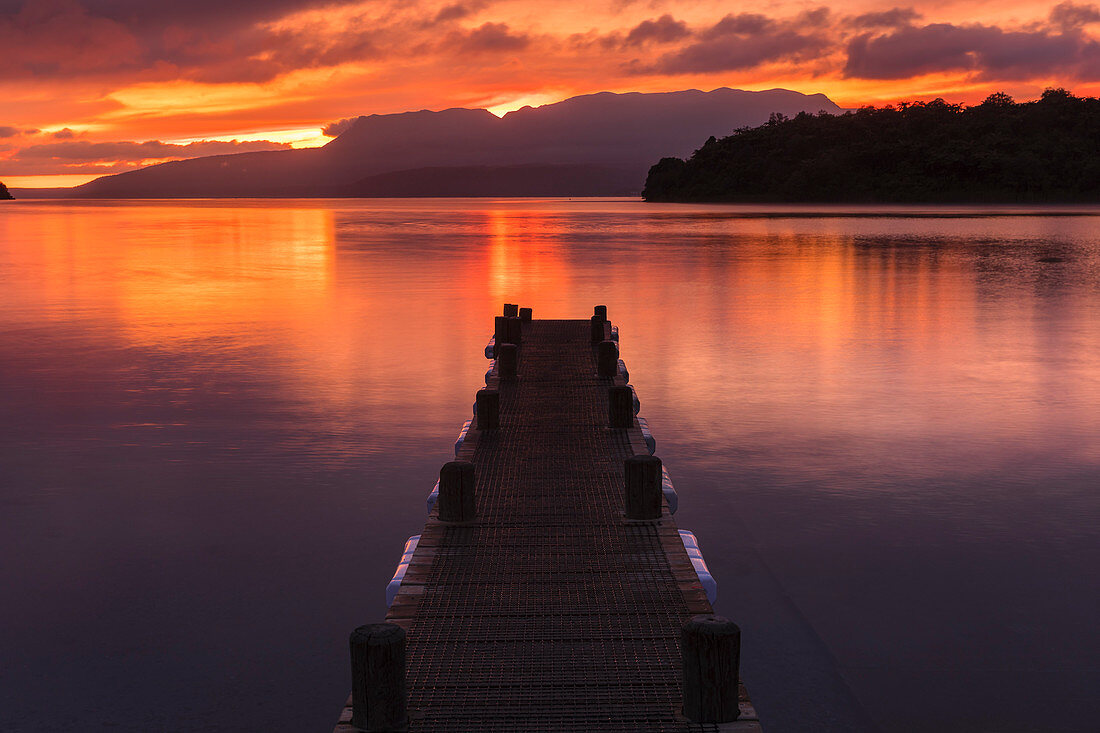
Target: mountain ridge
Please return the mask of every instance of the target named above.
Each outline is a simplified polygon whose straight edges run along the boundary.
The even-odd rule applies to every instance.
[[[457,108],[359,116],[331,142],[319,148],[244,153],[174,161],[97,179],[71,190],[74,197],[154,198],[191,197],[255,197],[356,195],[354,184],[367,178],[426,169],[464,169],[467,176],[476,168],[492,170],[499,189],[481,188],[483,195],[510,195],[511,186],[542,191],[537,181],[522,181],[513,175],[516,166],[526,166],[533,177],[550,165],[572,167],[573,174],[556,171],[556,184],[547,195],[622,195],[622,180],[634,180],[633,193],[641,191],[649,167],[664,157],[689,154],[711,135],[726,135],[738,128],[766,121],[773,112],[791,116],[799,112],[842,111],[823,94],[808,95],[788,90],[744,91],[724,87],[710,91],[599,93],[581,95],[538,107],[524,107],[499,117],[484,109]],[[585,165],[606,171],[607,193],[592,185],[584,171]],[[415,176],[404,177],[406,187]]]

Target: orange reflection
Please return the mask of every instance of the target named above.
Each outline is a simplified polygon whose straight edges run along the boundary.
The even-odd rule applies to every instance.
[[[69,320],[86,304],[95,303],[100,309],[109,303],[117,322],[117,333],[137,345],[154,346],[217,336],[228,326],[247,330],[249,324],[290,312],[306,318],[327,291],[331,277],[333,234],[331,213],[321,209],[243,208],[190,205],[136,205],[80,206],[41,205],[33,216],[21,216],[16,238],[29,246],[15,256],[36,260],[30,270],[39,278],[30,297],[41,300],[41,316],[56,320]]]
[[[569,289],[570,273],[561,255],[560,232],[554,227],[552,219],[545,212],[534,209],[503,209],[493,208],[486,213],[488,257],[487,265],[488,299],[491,309],[496,310],[502,302],[519,302],[527,306],[537,304],[555,304],[561,293]]]

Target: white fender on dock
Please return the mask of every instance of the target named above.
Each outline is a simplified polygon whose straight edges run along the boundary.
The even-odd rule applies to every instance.
[[[675,514],[678,507],[678,496],[670,477],[666,467],[662,466],[662,491],[669,508],[670,514]]]
[[[402,557],[391,580],[388,584],[386,590],[386,599],[387,607],[391,606],[401,586],[404,577],[412,560],[421,535],[415,535],[408,538],[405,545]]]
[[[484,351],[485,358],[490,359],[495,359],[495,335],[490,338],[486,347]]]
[[[717,582],[711,574],[700,550],[696,536],[688,530],[679,530],[679,534],[686,550],[708,599],[712,605],[717,601]]]
[[[656,442],[649,428],[647,420],[641,417],[637,417],[637,420],[650,455],[655,453]]]
[[[426,499],[427,511],[430,513],[438,499],[439,493],[439,481],[438,478]]]
[[[625,382],[629,382],[629,373],[626,366],[624,361],[620,358],[618,361],[618,371],[621,376]]]
[[[455,443],[455,455],[457,456],[472,424],[472,418],[466,420]]]

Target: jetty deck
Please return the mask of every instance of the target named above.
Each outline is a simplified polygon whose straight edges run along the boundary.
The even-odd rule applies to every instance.
[[[624,461],[633,455],[650,455],[637,419],[628,429],[609,428],[609,389],[627,384],[622,373],[600,377],[589,320],[536,320],[523,322],[514,378],[503,378],[498,367],[486,376],[486,387],[499,393],[499,426],[477,430],[478,415],[455,457],[473,464],[476,516],[468,521],[441,521],[439,502],[430,513],[386,621],[405,629],[408,731],[752,731],[761,729],[744,689],[740,688],[740,720],[723,723],[692,723],[682,713],[681,633],[686,621],[713,611],[666,503],[658,520],[630,520],[624,514]],[[337,733],[353,732],[351,698],[336,727]]]

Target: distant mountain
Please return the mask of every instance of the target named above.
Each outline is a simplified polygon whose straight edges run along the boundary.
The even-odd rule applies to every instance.
[[[602,93],[580,96],[536,108],[524,107],[499,118],[484,109],[454,109],[358,117],[345,132],[323,147],[206,157],[162,164],[99,179],[73,189],[74,196],[131,198],[158,197],[397,196],[438,195],[427,191],[452,190],[435,175],[447,168],[446,180],[476,182],[479,192],[462,195],[614,195],[640,193],[649,167],[663,157],[687,157],[703,139],[767,121],[773,112],[789,116],[802,112],[843,111],[822,94],[808,95],[781,89],[753,92],[723,88],[708,92],[693,90],[664,93]],[[541,180],[548,175],[555,183],[552,194],[523,194],[546,186]],[[583,166],[602,171],[589,180],[581,172]]]

